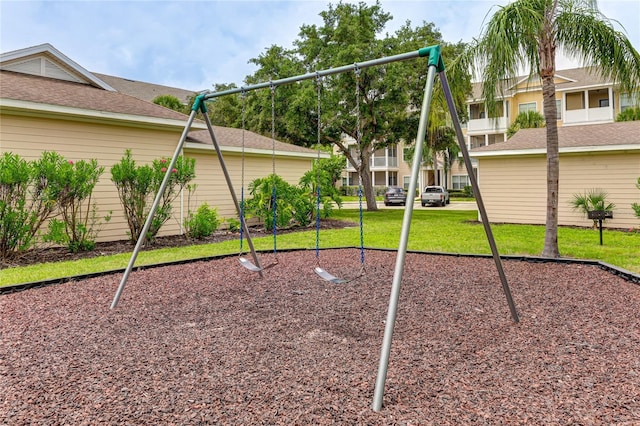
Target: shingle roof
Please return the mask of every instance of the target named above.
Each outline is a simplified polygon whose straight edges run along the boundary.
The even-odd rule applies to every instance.
[[[189,102],[190,98],[197,92],[173,87],[127,79],[114,76],[97,73],[91,73],[93,74],[111,86],[121,93],[127,94],[146,101],[151,102],[158,96],[163,95],[169,95],[174,96],[186,105]]]
[[[242,129],[231,128],[225,127],[213,126],[215,136],[221,145],[228,147],[242,147]],[[273,143],[272,139],[250,131],[245,131],[245,148],[250,149],[273,150]],[[282,142],[275,140],[275,150],[279,151],[296,152],[310,154],[317,153],[314,150]],[[186,140],[194,142],[211,145],[211,140],[208,130],[201,131],[190,131]]]
[[[640,121],[630,121],[601,124],[558,127],[559,149],[566,148],[591,147],[602,147],[624,145],[637,145],[640,149]],[[538,128],[536,129],[521,129],[507,141],[473,149],[471,153],[477,153],[507,151],[546,149],[546,128]]]
[[[185,115],[151,103],[120,93],[101,89],[85,84],[7,71],[0,71],[0,98],[24,101],[90,110],[125,114],[156,118],[186,121]]]
[[[561,79],[565,79],[568,81],[555,84],[557,92],[568,90],[579,87],[584,87],[596,85],[603,85],[612,84],[611,81],[600,76],[596,67],[585,67],[562,70],[556,70],[555,77]],[[519,82],[527,79],[529,76],[519,76],[505,84],[504,96],[512,96],[515,92],[512,87]],[[482,82],[477,82],[472,84],[472,99],[477,100],[482,98]],[[531,81],[532,86],[540,90],[542,89],[536,75]]]

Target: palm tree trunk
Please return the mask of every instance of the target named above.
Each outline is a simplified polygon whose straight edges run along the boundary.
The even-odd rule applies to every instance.
[[[547,152],[547,202],[545,238],[544,246],[542,254],[543,257],[555,258],[560,257],[558,245],[558,208],[559,186],[559,146],[557,124],[557,108],[555,98],[555,94],[554,73],[552,72],[542,77],[543,83],[543,101],[546,126]]]

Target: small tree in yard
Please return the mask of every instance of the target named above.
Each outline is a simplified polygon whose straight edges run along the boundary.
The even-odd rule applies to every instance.
[[[154,216],[146,238],[151,242],[162,226],[171,216],[173,201],[195,176],[195,159],[178,157],[175,167],[171,170],[167,169],[171,159],[163,158],[154,160],[152,165],[137,166],[131,155],[131,150],[126,150],[123,158],[111,168],[112,181],[116,185],[127,221],[131,240],[135,243],[139,238],[154,201],[156,195],[167,172],[172,173]]]
[[[70,160],[60,165],[59,175],[63,183],[58,198],[58,210],[63,220],[55,218],[49,222],[49,233],[44,236],[44,240],[67,245],[72,252],[91,250],[95,247],[95,239],[97,235],[99,222],[96,203],[92,201],[93,190],[104,170],[104,167],[99,167],[96,158],[88,161],[83,160],[76,162]],[[104,217],[106,221],[110,220],[110,214]]]
[[[634,211],[636,216],[640,219],[640,203],[632,203],[632,208]],[[636,186],[640,191],[640,177],[639,177],[636,184]]]
[[[574,210],[577,210],[582,212],[584,216],[587,216],[589,211],[611,211],[615,208],[615,204],[607,202],[607,197],[608,195],[606,191],[599,189],[594,189],[582,194],[574,194],[571,203]],[[593,220],[593,226],[595,229],[598,225],[598,220]]]
[[[29,246],[31,239],[28,226],[29,220],[29,211],[27,207],[27,200],[28,188],[31,178],[31,169],[29,163],[17,155],[7,152],[0,159],[0,259],[6,259],[16,251],[26,250]]]

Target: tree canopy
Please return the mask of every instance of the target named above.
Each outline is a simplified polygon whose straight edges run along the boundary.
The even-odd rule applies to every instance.
[[[320,144],[328,146],[337,146],[361,177],[368,210],[376,210],[369,163],[373,151],[403,141],[411,145],[416,136],[427,70],[425,60],[415,60],[392,63],[324,77],[317,81],[308,80],[274,88],[246,93],[245,106],[246,128],[267,135],[271,134],[273,101],[275,136],[280,140],[303,146],[310,146],[318,142],[317,131],[320,126]],[[440,45],[446,61],[448,77],[462,118],[466,115],[465,101],[471,87],[467,64],[457,60],[466,47],[463,43],[447,44],[433,23],[424,23],[415,27],[408,21],[392,35],[383,31],[393,17],[384,11],[379,3],[341,3],[329,4],[327,10],[320,13],[323,21],[322,26],[302,24],[298,37],[291,48],[272,45],[252,61],[259,69],[245,80],[248,85],[275,80],[408,52],[432,45]],[[434,150],[443,139],[435,130],[448,126],[448,110],[442,95],[434,92],[427,142]],[[237,125],[239,121],[230,119],[232,114],[241,115],[241,102],[230,100],[211,107],[215,123]],[[321,116],[318,118],[318,86]],[[352,151],[353,141],[360,141],[356,149]],[[449,144],[455,144],[455,139],[448,138]]]

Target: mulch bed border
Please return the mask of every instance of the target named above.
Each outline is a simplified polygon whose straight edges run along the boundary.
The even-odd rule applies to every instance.
[[[508,255],[500,255],[501,260],[511,260],[535,263],[579,264],[596,266],[629,282],[640,285],[640,275],[608,263],[589,259],[557,258],[548,258],[536,256]],[[114,274],[123,273],[126,268],[121,268],[105,271],[57,278],[17,284],[0,287],[0,296],[6,294],[53,285],[81,281],[90,278]],[[202,257],[169,262],[138,266],[134,266],[133,271],[138,271],[166,266],[186,264],[195,262],[216,260],[239,255],[238,253]],[[455,257],[493,258],[491,254],[474,254],[454,253],[407,250],[408,253]],[[365,250],[396,252],[396,249],[365,247]],[[279,252],[309,251],[314,249],[283,249]],[[320,250],[351,249],[361,249],[355,247],[344,247],[324,248]],[[259,250],[255,253],[265,254],[273,252],[271,250]]]

